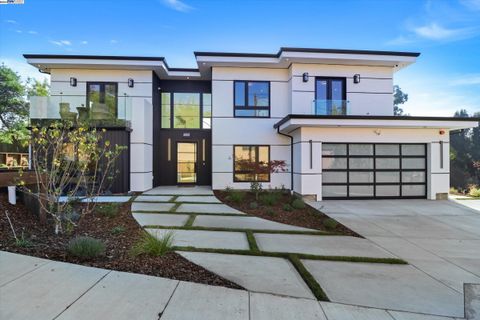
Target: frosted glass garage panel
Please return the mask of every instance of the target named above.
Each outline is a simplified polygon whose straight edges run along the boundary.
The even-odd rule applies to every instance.
[[[350,185],[349,192],[349,196],[352,197],[373,197],[373,185],[364,185],[366,186],[358,185]]]
[[[425,164],[426,166],[425,159],[425,158],[402,158],[402,169],[425,169]]]
[[[346,197],[347,195],[347,186],[345,185],[334,185],[336,186],[330,185],[325,185],[323,186],[322,187],[322,196],[325,197]]]
[[[329,171],[324,171],[322,174],[322,179],[323,183],[347,183],[347,172]]]
[[[375,151],[376,155],[378,155],[382,156],[387,155],[398,156],[400,151],[400,148],[398,144],[380,144],[375,146]]]
[[[329,169],[346,169],[347,167],[347,159],[345,158],[322,158],[322,167],[324,170]]]
[[[352,183],[373,183],[374,179],[374,173],[372,172],[358,172],[350,171],[349,174],[349,182]]]
[[[372,156],[373,154],[373,144],[350,144],[349,147],[349,155],[363,155]]]
[[[425,190],[426,186],[423,184],[421,185],[402,185],[402,196],[425,196]]]
[[[373,169],[373,158],[349,158],[349,168],[352,169]]]
[[[410,144],[403,144],[405,145],[401,145],[402,155],[413,156],[417,155],[420,156],[425,156],[425,145],[423,144],[414,144],[408,145]]]
[[[398,158],[377,158],[375,159],[376,163],[376,169],[399,169],[400,167],[400,159]]]
[[[337,156],[335,155],[341,156],[345,156],[347,153],[347,145],[345,144],[322,144],[322,155],[331,156]]]
[[[426,175],[424,171],[405,171],[407,172],[402,172],[402,182],[407,183],[422,183],[426,182]]]
[[[400,182],[400,172],[376,172],[376,182],[379,183],[395,183]]]
[[[400,195],[400,186],[398,185],[377,185],[376,188],[376,196],[379,197],[399,197]]]

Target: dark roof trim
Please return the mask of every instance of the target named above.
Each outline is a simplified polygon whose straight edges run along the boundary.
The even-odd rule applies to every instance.
[[[170,72],[171,71],[178,71],[182,72],[180,71],[189,72],[199,72],[199,69],[197,68],[172,68],[168,67],[168,64],[167,67]],[[166,62],[165,63],[166,65]]]
[[[299,52],[322,53],[347,54],[356,54],[379,55],[401,56],[418,57],[421,53],[413,52],[384,51],[364,50],[358,50],[336,49],[309,48],[281,47],[279,51],[275,54],[259,53],[244,53],[222,52],[200,52],[196,51],[194,52],[195,56],[215,56],[238,57],[259,57],[278,58],[282,52]]]
[[[163,61],[166,59],[163,57],[152,57],[130,56],[120,56],[86,55],[67,55],[45,54],[23,54],[24,58],[29,59],[89,59],[96,60],[94,59],[101,60],[132,60],[155,61]]]
[[[387,116],[355,115],[318,115],[296,114],[289,114],[274,125],[275,129],[279,127],[291,119],[349,119],[386,120],[409,120],[432,121],[476,121],[480,122],[480,117],[441,117],[419,116]]]

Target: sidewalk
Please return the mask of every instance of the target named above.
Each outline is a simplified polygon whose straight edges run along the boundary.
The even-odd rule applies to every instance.
[[[368,319],[389,320],[447,320],[451,318],[352,306],[333,303],[318,302],[312,299],[293,298],[179,281],[143,275],[113,271],[47,260],[0,251],[0,319],[35,319],[39,320],[62,319],[108,319],[125,320],[138,319],[167,320],[180,319],[191,320],[195,319],[222,320],[228,319],[251,320],[283,319],[322,320]]]

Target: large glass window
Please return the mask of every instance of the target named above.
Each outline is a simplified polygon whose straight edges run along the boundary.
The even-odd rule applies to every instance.
[[[204,129],[211,129],[212,113],[212,103],[211,94],[203,94],[203,108],[202,127]]]
[[[171,98],[171,94],[167,92],[161,94],[161,127],[164,128],[170,128],[171,126]]]
[[[234,81],[234,111],[235,117],[270,117],[270,83],[265,81]]]
[[[115,119],[117,116],[117,83],[103,82],[87,82],[87,105],[89,109],[90,113],[90,118],[94,120]]]
[[[210,93],[194,93],[172,92],[163,92],[161,95],[161,128],[166,129],[174,128],[175,129],[211,129],[212,107],[212,99]]]
[[[347,115],[346,90],[346,83],[345,78],[332,78],[318,77],[316,80],[315,105],[314,103],[315,110],[315,114],[320,115]]]
[[[270,156],[269,155],[269,146],[243,145],[245,146],[234,146],[234,182],[251,182],[255,181],[262,182],[268,182],[270,179],[270,174],[267,169]]]

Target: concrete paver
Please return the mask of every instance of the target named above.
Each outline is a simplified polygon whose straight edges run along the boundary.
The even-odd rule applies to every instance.
[[[208,196],[180,196],[174,201],[179,202],[189,202],[208,203],[222,203],[219,199],[214,196],[210,196],[206,195]]]
[[[0,286],[5,284],[32,271],[49,262],[49,260],[42,259],[38,258],[15,254],[7,252],[0,251]]]
[[[356,306],[325,302],[319,302],[328,320],[394,320],[385,310]]]
[[[190,215],[174,214],[150,213],[134,213],[132,214],[135,219],[142,227],[145,226],[184,226]]]
[[[293,297],[308,298],[314,299],[313,295],[293,266],[287,260],[280,258],[239,255],[225,254],[190,252],[178,252],[183,256],[194,263],[199,265],[223,277],[240,285],[250,291],[286,295]]]
[[[131,206],[131,212],[140,211],[161,212],[167,212],[174,207],[174,203],[153,203],[137,202],[133,202]]]
[[[463,316],[463,298],[461,294],[433,279],[424,273],[409,265],[395,265],[364,263],[358,263],[323,261],[303,260],[305,266],[320,284],[331,301],[349,304],[389,309],[458,317]]]
[[[341,256],[351,256],[381,258],[389,258],[396,257],[367,240],[356,237],[342,236],[327,236],[305,235],[274,234],[262,233],[258,233],[253,236],[255,236],[258,246],[262,251],[277,252],[300,253],[316,255]]]
[[[294,319],[309,320],[326,320],[325,316],[320,306],[317,301],[308,299],[282,297],[269,294],[257,293],[252,292],[250,295],[250,320],[290,320]]]
[[[0,312],[0,318],[12,320],[21,319],[52,319],[58,315],[98,281],[109,272],[108,270],[93,268],[87,268],[79,265],[57,262],[50,262],[27,274],[14,281],[11,282],[0,288],[1,305]]]
[[[223,287],[209,286],[199,284],[184,282],[180,282],[171,299],[161,317],[162,320],[223,320],[227,319],[232,320],[249,320],[249,305],[248,292],[241,290],[228,289]]]
[[[176,246],[192,247],[199,248],[221,249],[244,250],[248,250],[249,248],[248,242],[245,233],[241,232],[204,231],[202,230],[183,230],[161,229],[151,229],[147,228],[146,231],[158,238],[162,237],[168,233],[173,233],[173,244]]]
[[[158,195],[139,195],[141,196],[137,196],[134,201],[137,202],[167,202],[172,200],[173,196],[166,195],[168,196]]]
[[[102,281],[91,289],[57,318],[60,320],[93,319],[113,319],[117,320],[144,319],[157,319],[159,313],[163,312],[179,281],[144,275],[113,271],[106,276]]]
[[[183,203],[177,208],[176,212],[198,213],[199,214],[205,213],[216,214],[233,214],[244,215],[245,213],[221,203],[219,204],[197,204]]]
[[[260,230],[274,230],[297,231],[313,231],[310,229],[293,226],[280,223],[263,219],[256,217],[243,217],[221,216],[202,216],[200,215],[196,217],[193,225],[196,226],[208,227],[223,228],[253,229]]]
[[[392,311],[388,311],[389,314],[396,320],[454,320],[454,318],[448,317],[429,315],[423,314],[419,314],[406,312]]]

